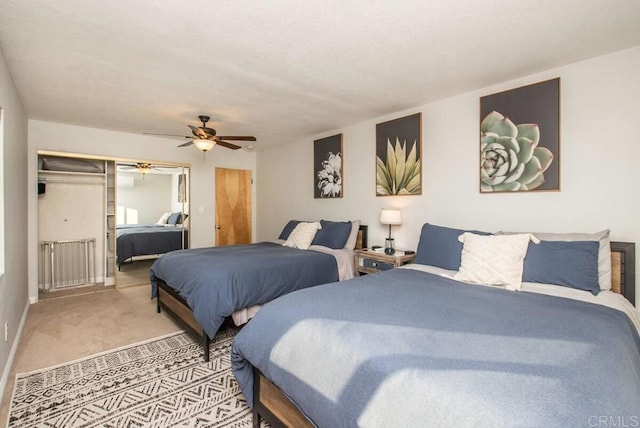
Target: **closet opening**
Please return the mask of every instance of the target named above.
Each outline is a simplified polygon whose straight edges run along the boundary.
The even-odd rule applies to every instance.
[[[98,156],[38,151],[38,228],[39,266],[38,283],[40,298],[56,297],[90,291],[101,291],[113,287],[148,284],[148,270],[153,260],[166,252],[188,248],[189,238],[189,169],[188,165],[122,159],[104,158]]]

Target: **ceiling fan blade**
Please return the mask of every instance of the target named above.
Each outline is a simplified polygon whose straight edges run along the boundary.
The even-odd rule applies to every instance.
[[[217,144],[230,149],[235,150],[239,149],[242,147],[225,141],[220,140],[216,140],[216,142]]]
[[[231,140],[250,141],[256,141],[256,137],[252,136],[219,136],[216,138],[227,140]]]
[[[191,136],[187,136],[170,134],[152,133],[146,133],[146,132],[142,134],[144,135],[148,135],[163,136],[175,137],[184,138],[192,138]]]
[[[185,147],[193,144],[193,141],[189,141],[189,142],[184,143],[177,146],[178,147]]]
[[[190,125],[188,125],[191,130],[192,130],[192,134],[196,137],[202,139],[207,139],[207,135],[205,131],[203,131],[201,127],[197,127]]]
[[[211,128],[205,127],[200,127],[200,130],[206,134],[208,138],[212,138],[212,137],[216,136],[216,130]]]

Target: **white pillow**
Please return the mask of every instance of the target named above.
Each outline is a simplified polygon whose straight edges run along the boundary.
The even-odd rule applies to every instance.
[[[360,226],[360,220],[356,220],[351,222],[352,224],[352,229],[346,243],[345,244],[344,248],[347,249],[351,250],[355,249],[357,242],[358,233]]]
[[[610,229],[605,229],[601,231],[593,233],[542,233],[530,232],[542,241],[599,241],[598,264],[598,283],[600,290],[607,291],[611,289],[612,276],[611,267]],[[502,231],[497,234],[515,234],[519,232],[504,232]]]
[[[491,235],[487,236],[477,235],[466,231],[458,239],[463,245],[460,269],[454,276],[456,280],[474,283],[494,285],[503,285],[510,290],[520,290],[522,282],[523,264],[530,240],[539,244],[539,239],[530,234],[508,235]]]
[[[310,246],[318,230],[322,228],[320,222],[300,222],[293,230],[283,245],[284,246],[301,249],[308,249]]]
[[[169,213],[164,213],[156,223],[156,225],[163,225],[167,224],[167,221],[171,214]]]

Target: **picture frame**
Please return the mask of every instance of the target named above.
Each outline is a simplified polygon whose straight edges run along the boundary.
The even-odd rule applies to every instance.
[[[187,175],[183,173],[182,173],[178,175],[178,202],[180,203],[187,202],[186,197],[186,195]]]
[[[338,134],[313,141],[314,143],[314,198],[327,199],[338,198],[342,198],[344,193],[343,144],[343,134]]]
[[[376,129],[376,196],[409,195],[422,195],[422,138],[422,113],[417,113],[408,116],[377,124]]]
[[[480,193],[544,191],[560,191],[560,77],[486,96],[480,98]]]

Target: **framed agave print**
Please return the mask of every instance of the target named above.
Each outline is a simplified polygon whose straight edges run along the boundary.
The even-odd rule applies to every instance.
[[[560,124],[560,78],[550,80],[480,98],[480,193],[560,190],[560,140],[559,136]]]
[[[412,115],[382,123],[376,125],[376,196],[405,195],[418,195],[422,194],[421,155],[421,131],[422,125],[421,112]]]
[[[339,134],[314,141],[314,198],[341,198],[343,195],[343,159],[342,134]]]

